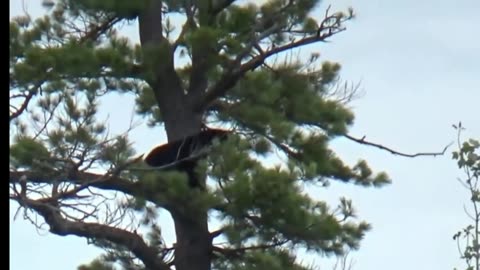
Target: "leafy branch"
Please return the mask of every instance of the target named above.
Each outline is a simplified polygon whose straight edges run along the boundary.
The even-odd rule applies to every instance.
[[[210,106],[213,101],[219,97],[223,96],[229,90],[249,71],[254,70],[263,64],[270,57],[292,49],[319,42],[326,42],[328,38],[345,30],[344,23],[353,18],[353,13],[346,15],[340,12],[329,14],[328,8],[326,13],[316,32],[311,34],[305,33],[306,36],[297,41],[292,41],[284,45],[277,47],[273,46],[266,51],[262,51],[251,59],[242,64],[242,61],[251,49],[263,40],[285,26],[274,24],[256,36],[253,36],[246,46],[244,51],[237,56],[217,82],[208,89],[203,98],[196,106],[196,110],[202,110]],[[288,7],[292,1],[289,1]]]
[[[60,209],[53,204],[30,199],[22,196],[23,192],[11,198],[17,201],[22,205],[34,210],[44,218],[46,222],[50,227],[51,232],[61,236],[70,235],[75,235],[91,239],[96,239],[110,241],[125,246],[143,262],[148,269],[155,269],[166,270],[171,268],[157,255],[157,250],[153,247],[147,244],[138,234],[117,228],[102,224],[94,223],[88,223],[80,221],[71,221],[63,217]]]
[[[460,122],[458,125],[452,125],[457,131],[457,144],[458,150],[453,152],[453,159],[457,161],[458,167],[463,170],[465,177],[464,179],[458,179],[462,186],[469,191],[471,206],[473,210],[473,214],[464,207],[465,214],[470,218],[472,223],[468,225],[453,236],[453,240],[457,240],[457,245],[460,256],[465,262],[467,266],[466,270],[480,270],[480,215],[480,188],[479,184],[480,172],[480,143],[478,140],[470,139],[467,141],[462,142],[461,133],[465,129]],[[464,247],[462,248],[461,240],[465,241]]]

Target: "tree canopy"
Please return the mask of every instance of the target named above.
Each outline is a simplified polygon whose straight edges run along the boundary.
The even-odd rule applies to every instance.
[[[391,181],[385,172],[375,173],[363,159],[352,165],[347,164],[329,148],[329,141],[340,136],[398,154],[403,154],[347,133],[354,120],[354,113],[347,107],[355,88],[342,87],[339,83],[340,64],[332,62],[315,53],[305,57],[294,57],[291,51],[313,44],[326,42],[347,28],[345,24],[354,17],[353,10],[333,11],[326,6],[322,17],[313,17],[313,11],[321,6],[318,0],[276,0],[252,2],[224,0],[157,0],[125,1],[58,0],[43,2],[49,14],[33,21],[28,15],[10,21],[10,129],[13,134],[10,149],[10,197],[24,209],[24,217],[35,221],[33,214],[41,216],[52,234],[81,236],[107,251],[100,259],[78,268],[85,270],[113,269],[115,264],[123,269],[254,269],[308,269],[295,259],[297,251],[305,250],[323,255],[340,255],[357,248],[371,225],[357,218],[352,202],[345,197],[334,207],[304,191],[311,185],[327,186],[331,180],[364,187],[381,187]],[[206,129],[222,129],[228,131],[228,138],[202,144],[202,155],[191,158],[186,166],[167,169],[148,166],[132,147],[128,134],[110,134],[107,121],[98,118],[99,102],[110,93],[128,93],[136,99],[136,112],[151,126],[164,126],[170,146],[180,149],[187,138],[193,138]],[[176,242],[170,246],[162,238],[162,224],[156,223],[159,209],[168,210],[175,224]],[[138,21],[139,45],[121,35],[121,25]],[[278,153],[283,161],[277,166],[267,166],[262,160]],[[209,230],[209,224],[214,221],[221,223],[219,230]]]

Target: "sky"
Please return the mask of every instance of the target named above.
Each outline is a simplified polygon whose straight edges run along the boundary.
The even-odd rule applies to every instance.
[[[325,1],[320,9],[332,2],[332,10],[352,6],[358,17],[347,25],[347,31],[333,37],[330,43],[318,44],[302,49],[301,53],[320,52],[322,59],[342,63],[341,78],[354,83],[360,82],[363,95],[350,104],[356,117],[351,134],[408,153],[438,151],[457,138],[452,125],[461,121],[467,129],[463,137],[480,139],[480,115],[478,111],[480,100],[480,37],[478,33],[480,0],[422,0]],[[452,146],[445,156],[409,158],[394,156],[384,151],[356,144],[343,139],[336,139],[331,146],[347,162],[352,164],[359,159],[366,159],[375,171],[386,171],[393,180],[392,184],[380,189],[370,189],[335,183],[327,189],[313,189],[308,192],[317,198],[334,203],[342,196],[351,197],[360,217],[373,225],[373,230],[366,235],[359,250],[351,255],[355,263],[353,270],[389,269],[393,270],[416,269],[431,270],[450,269],[463,266],[452,236],[469,222],[462,208],[468,202],[468,192],[455,180],[463,175],[451,158]],[[87,244],[85,239],[72,236],[62,237],[52,235],[45,231],[37,232],[34,227],[20,216],[13,221],[15,205],[10,205],[10,270],[36,269],[73,270],[79,265],[88,262],[100,254],[101,250]],[[103,102],[104,113],[110,116],[112,130],[120,132],[129,126],[124,120],[130,118],[131,110],[118,110],[119,101],[124,108],[133,103],[131,96],[117,96]],[[166,140],[160,129],[148,129],[143,125],[131,132],[131,137],[139,154]],[[330,269],[332,260],[308,255],[303,258],[308,261],[313,261],[323,269]],[[163,214],[160,219],[167,239],[174,240],[168,215]],[[26,8],[33,15],[42,13],[40,1],[26,1]],[[10,0],[11,17],[22,13],[22,1]],[[133,27],[126,32],[134,40],[138,40],[138,34]]]

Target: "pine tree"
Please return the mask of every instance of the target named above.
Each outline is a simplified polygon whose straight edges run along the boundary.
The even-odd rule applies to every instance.
[[[44,2],[49,14],[33,22],[29,16],[18,17],[10,22],[10,128],[13,134],[10,150],[10,198],[26,209],[41,216],[48,225],[51,233],[62,236],[78,235],[107,250],[103,257],[78,269],[111,269],[118,263],[125,269],[187,270],[228,269],[307,269],[296,258],[297,251],[302,249],[322,255],[340,255],[357,248],[371,225],[356,218],[352,202],[343,198],[337,208],[310,196],[304,190],[311,185],[326,185],[332,180],[367,187],[378,187],[390,182],[385,173],[374,174],[363,159],[353,166],[344,163],[329,147],[330,140],[342,136],[365,143],[348,135],[348,129],[354,122],[354,114],[347,106],[348,97],[335,90],[339,80],[340,64],[321,60],[318,54],[296,59],[290,52],[308,45],[325,42],[346,29],[344,24],[353,18],[353,12],[332,12],[328,7],[321,18],[312,17],[312,11],[320,6],[318,0],[233,1],[229,0],[138,0],[60,0]],[[135,95],[137,112],[152,126],[164,125],[169,143],[159,150],[162,167],[152,166],[136,155],[127,135],[109,135],[108,124],[98,119],[98,102],[108,94],[117,92]],[[163,241],[161,227],[156,220],[159,209],[165,209],[171,214],[175,227],[176,241],[172,247]],[[139,45],[121,35],[118,26],[138,20]],[[280,166],[266,166],[262,159],[281,153],[283,162]],[[214,129],[223,129],[226,136],[201,137]],[[142,216],[137,230],[132,228],[132,215]],[[223,224],[219,230],[209,230],[211,219]],[[108,197],[113,192],[124,195],[120,201]],[[32,218],[31,212],[26,212],[25,218]]]

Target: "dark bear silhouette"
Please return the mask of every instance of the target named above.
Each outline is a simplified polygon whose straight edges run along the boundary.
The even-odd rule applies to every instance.
[[[154,148],[145,156],[144,160],[147,165],[161,169],[176,170],[186,172],[188,176],[190,186],[195,187],[199,186],[197,178],[195,174],[195,169],[198,159],[206,155],[208,148],[215,139],[224,140],[231,131],[220,129],[203,128],[199,133],[174,141],[164,144]]]

